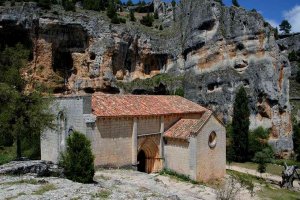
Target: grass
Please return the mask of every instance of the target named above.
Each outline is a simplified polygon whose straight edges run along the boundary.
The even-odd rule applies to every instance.
[[[9,185],[24,184],[30,184],[35,185],[39,184],[37,180],[33,179],[24,179],[20,180],[11,182],[0,183],[0,184],[5,185]]]
[[[286,189],[273,188],[266,186],[267,187],[263,187],[263,189],[257,193],[258,196],[263,199],[281,200],[300,200],[300,193],[298,192],[291,191]]]
[[[106,190],[104,189],[92,195],[93,198],[108,199],[112,193],[110,190]]]
[[[1,147],[0,150],[0,165],[7,163],[15,159],[16,157],[16,150],[15,146],[11,146],[13,147]]]
[[[101,174],[102,175],[98,175],[94,178],[99,179],[101,179],[106,181],[111,179],[110,178],[110,177],[105,176]]]
[[[254,185],[255,183],[260,184],[261,188],[261,190],[257,192],[257,194],[260,198],[264,199],[285,200],[300,200],[300,192],[291,191],[286,189],[272,187],[271,184],[267,183],[264,179],[256,177],[251,175],[233,171],[231,170],[227,170],[227,174],[231,175],[232,176],[236,179],[244,186],[249,190],[254,189]]]
[[[194,184],[198,184],[198,182],[193,180],[188,176],[181,174],[178,173],[172,170],[168,169],[166,169],[162,170],[159,174],[161,175],[168,176],[175,179],[179,181],[188,182]]]
[[[283,166],[282,166],[275,164],[267,164],[266,174],[267,173],[268,173],[276,175],[281,176],[282,170],[283,170]],[[232,165],[230,166],[235,166],[244,168],[248,169],[257,170],[258,164],[256,163],[251,162],[239,163],[234,162],[230,164]]]
[[[56,188],[56,186],[52,184],[48,183],[49,184],[46,184],[40,187],[37,191],[33,192],[33,195],[40,195],[45,194],[43,193],[53,190],[57,189]]]

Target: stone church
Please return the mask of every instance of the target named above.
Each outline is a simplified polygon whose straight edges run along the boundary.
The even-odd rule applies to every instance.
[[[83,133],[90,139],[95,157],[95,165],[105,167],[132,167],[142,172],[150,173],[159,171],[166,168],[188,176],[194,180],[206,182],[215,179],[221,178],[225,175],[226,163],[226,133],[224,125],[215,117],[211,111],[199,105],[179,96],[159,96],[137,95],[108,95],[96,93],[92,95],[74,96],[63,96],[57,97],[52,108],[53,112],[57,115],[57,129],[46,131],[41,138],[41,159],[57,162],[62,151],[66,148],[66,138],[75,130]]]

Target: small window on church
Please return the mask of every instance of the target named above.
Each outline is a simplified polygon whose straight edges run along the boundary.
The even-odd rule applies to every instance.
[[[215,148],[217,141],[216,143],[217,136],[215,132],[214,131],[210,133],[212,134],[209,135],[209,139],[208,144],[211,149]]]

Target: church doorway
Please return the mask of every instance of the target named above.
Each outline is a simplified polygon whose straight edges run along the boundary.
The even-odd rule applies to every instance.
[[[142,150],[140,151],[139,152],[137,157],[138,165],[137,167],[138,171],[142,172],[146,172],[146,156],[144,151]]]

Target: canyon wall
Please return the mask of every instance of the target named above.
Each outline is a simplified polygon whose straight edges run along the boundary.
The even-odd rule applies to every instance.
[[[133,92],[124,90],[121,84],[127,84],[137,80],[151,78],[159,74],[167,74],[172,77],[182,77],[182,85],[185,97],[193,101],[212,109],[220,119],[226,123],[230,122],[233,110],[233,103],[236,91],[241,85],[245,87],[249,96],[251,111],[251,128],[262,126],[271,129],[270,142],[278,152],[291,151],[293,147],[292,140],[292,132],[291,113],[289,101],[289,78],[291,71],[289,61],[281,52],[275,40],[272,27],[255,11],[247,11],[243,8],[233,7],[225,7],[212,0],[195,1],[191,0],[183,0],[175,6],[155,0],[154,7],[158,12],[160,19],[154,23],[163,25],[164,30],[146,27],[137,22],[128,22],[117,25],[111,24],[104,12],[87,11],[79,9],[75,12],[64,12],[60,6],[55,6],[49,11],[42,10],[33,3],[18,3],[13,7],[5,6],[0,8],[0,32],[5,40],[0,43],[5,43],[10,40],[31,40],[33,54],[31,62],[26,69],[22,72],[28,81],[28,90],[37,87],[51,87],[55,93],[91,93],[97,91],[112,93]],[[22,30],[23,34],[19,36],[15,30]],[[135,85],[135,91],[143,86]]]

